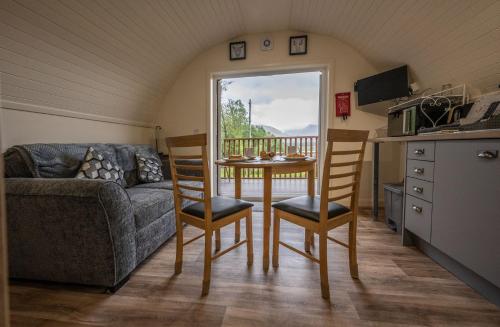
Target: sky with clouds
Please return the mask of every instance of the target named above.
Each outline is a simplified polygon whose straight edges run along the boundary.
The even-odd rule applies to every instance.
[[[311,124],[318,125],[319,109],[319,72],[307,72],[303,73],[286,74],[265,76],[246,77],[226,79],[224,80],[231,82],[227,88],[227,91],[222,92],[221,100],[224,102],[228,99],[241,99],[248,110],[248,100],[252,99],[252,125],[267,125],[272,126],[280,130],[299,129]]]

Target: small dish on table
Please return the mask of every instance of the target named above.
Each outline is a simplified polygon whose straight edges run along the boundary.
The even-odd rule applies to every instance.
[[[307,160],[308,158],[306,155],[295,153],[291,154],[289,154],[285,156],[281,157],[285,160],[290,161],[300,161]]]
[[[223,158],[224,161],[231,162],[241,162],[249,160],[250,159],[246,157],[241,155],[231,155],[227,158]]]

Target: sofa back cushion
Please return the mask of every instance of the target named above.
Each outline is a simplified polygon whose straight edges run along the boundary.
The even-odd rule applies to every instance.
[[[108,159],[101,153],[96,150],[92,147],[89,147],[83,161],[77,174],[75,178],[84,179],[100,179],[112,181],[116,182],[122,186],[126,186],[126,183],[124,179],[124,172],[122,168],[117,164]]]
[[[137,145],[123,144],[121,145],[113,145],[115,149],[116,153],[117,162],[120,166],[125,172],[125,179],[129,187],[139,184],[138,175],[136,157],[136,153],[147,158],[151,157],[155,157],[160,162],[158,155],[151,145]]]

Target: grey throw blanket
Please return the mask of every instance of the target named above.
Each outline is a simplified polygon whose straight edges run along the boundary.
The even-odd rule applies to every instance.
[[[31,144],[27,145],[20,145],[10,148],[5,156],[12,155],[15,151],[22,159],[34,178],[71,178],[75,176],[87,150],[90,145],[102,152],[107,156],[110,161],[117,162],[113,148],[105,144]],[[10,161],[6,159],[6,162]]]

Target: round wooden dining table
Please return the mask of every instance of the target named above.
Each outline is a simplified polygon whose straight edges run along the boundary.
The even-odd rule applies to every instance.
[[[270,236],[271,214],[272,188],[272,178],[273,174],[285,174],[292,173],[307,172],[308,183],[307,186],[307,194],[311,196],[315,196],[315,174],[316,158],[308,158],[305,160],[286,160],[279,157],[272,160],[259,160],[261,159],[242,161],[216,160],[215,164],[219,166],[230,167],[234,167],[235,188],[235,192],[234,196],[237,200],[241,198],[241,169],[248,168],[263,169],[264,188],[263,193],[263,267],[266,272],[269,267],[269,252]],[[235,223],[235,241],[239,243],[240,233],[240,225],[239,221]],[[306,241],[308,238],[308,231],[306,231]]]

